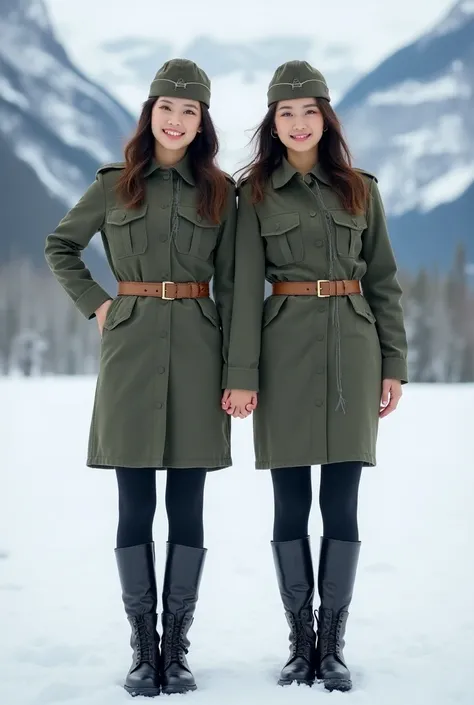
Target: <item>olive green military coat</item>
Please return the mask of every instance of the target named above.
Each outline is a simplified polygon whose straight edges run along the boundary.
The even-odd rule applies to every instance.
[[[254,414],[254,433],[257,468],[276,468],[362,460],[364,465],[375,465],[382,378],[407,381],[407,347],[396,265],[387,230],[383,207],[375,178],[364,173],[370,190],[367,213],[354,216],[344,209],[320,165],[303,177],[285,159],[267,186],[263,202],[252,206],[249,185],[244,183],[239,193],[236,256],[235,290],[229,356],[228,387],[259,391],[258,406]],[[269,282],[353,279],[362,280],[364,295],[324,298],[312,296],[269,296],[263,304],[265,277]]]
[[[100,231],[110,268],[118,281],[141,281],[208,282],[213,277],[214,302],[211,298],[172,300],[132,296],[117,296],[108,310],[101,343],[100,363],[90,433],[87,463],[90,467],[221,468],[231,465],[230,440],[230,420],[221,408],[222,381],[225,377],[233,288],[236,207],[234,184],[229,183],[228,205],[220,226],[209,222],[196,214],[197,191],[187,157],[174,168],[161,168],[153,163],[146,173],[146,199],[144,205],[135,209],[126,209],[116,200],[115,185],[123,164],[107,165],[99,170],[95,181],[46,241],[46,258],[52,271],[84,316],[90,319],[102,303],[112,297],[93,280],[80,255],[95,233]]]

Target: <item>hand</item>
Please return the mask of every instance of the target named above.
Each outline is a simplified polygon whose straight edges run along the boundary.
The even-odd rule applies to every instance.
[[[396,409],[402,396],[402,383],[398,380],[388,379],[384,379],[382,386],[382,395],[380,405],[379,417],[382,418],[386,417]]]
[[[258,393],[246,390],[225,390],[221,401],[222,409],[229,415],[231,415],[235,418],[247,418],[257,406],[257,394]]]
[[[106,317],[108,310],[112,303],[112,298],[104,302],[95,312],[96,317],[99,331],[102,338],[103,329]]]

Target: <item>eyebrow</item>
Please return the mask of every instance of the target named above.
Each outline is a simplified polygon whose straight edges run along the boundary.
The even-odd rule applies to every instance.
[[[303,106],[303,108],[316,107],[318,107],[317,102],[309,104]],[[278,109],[281,110],[286,109],[290,109],[291,111],[292,107],[290,106],[282,106]]]
[[[184,104],[183,108],[184,107],[193,108],[193,109],[197,109],[197,106],[192,104]],[[168,100],[164,98],[161,99],[161,103],[162,102],[172,105],[173,103],[173,101]]]

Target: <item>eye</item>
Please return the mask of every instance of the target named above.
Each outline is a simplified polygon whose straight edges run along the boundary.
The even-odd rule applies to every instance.
[[[286,117],[291,115],[292,114],[288,111],[284,112],[279,115],[282,117]]]
[[[185,111],[185,114],[189,114],[195,116],[196,116],[197,113],[191,109],[189,109]]]
[[[319,111],[316,109],[310,109],[306,112],[309,114],[318,114]]]
[[[170,107],[164,104],[163,104],[158,107],[162,110],[170,111]]]

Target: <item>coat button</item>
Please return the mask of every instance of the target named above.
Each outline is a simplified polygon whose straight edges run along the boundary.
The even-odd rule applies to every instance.
[[[320,366],[319,365],[316,369],[316,373],[319,374],[323,374],[324,372],[324,367]]]
[[[316,399],[315,401],[315,405],[318,407],[322,407],[323,405],[323,400],[321,399]]]
[[[168,236],[166,235],[161,235],[160,237],[160,241],[163,242],[167,242],[168,240]]]
[[[161,207],[163,209],[167,209],[169,207],[168,204],[162,204]]]
[[[316,211],[312,210],[312,212],[311,210],[309,214],[310,216],[311,217],[315,217],[317,215]]]
[[[317,337],[317,341],[321,342],[324,341],[324,335],[322,334],[318,334]]]
[[[162,338],[166,338],[168,334],[166,330],[162,330],[160,333],[160,337]]]
[[[326,311],[326,306],[325,304],[321,302],[318,306],[318,312],[320,312],[322,313]]]
[[[165,368],[162,366],[161,365],[158,369],[159,374],[163,374],[165,372]]]
[[[321,239],[317,239],[315,245],[316,243],[316,247],[321,248],[323,245],[323,241]]]
[[[199,215],[197,215],[197,221],[200,222],[202,221],[202,217]]]
[[[163,407],[163,403],[159,402],[157,404],[157,408],[160,409],[164,408]]]
[[[165,180],[169,180],[170,178],[170,173],[168,171],[164,171],[163,174],[163,179]]]
[[[275,230],[279,230],[280,228],[280,223],[276,223],[275,226]]]
[[[124,213],[122,213],[120,217],[120,220],[123,221],[126,219],[126,214]]]

